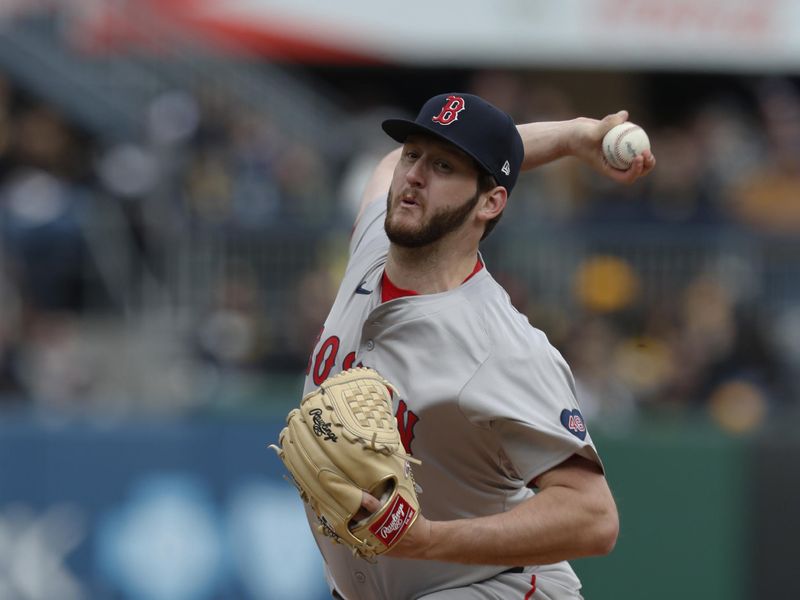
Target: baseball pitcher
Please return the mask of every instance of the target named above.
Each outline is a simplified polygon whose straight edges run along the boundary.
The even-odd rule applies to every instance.
[[[350,259],[338,294],[310,359],[303,401],[289,416],[277,449],[307,505],[309,522],[323,557],[332,597],[350,600],[470,599],[579,600],[581,584],[566,560],[611,552],[618,534],[618,516],[599,456],[580,411],[570,368],[544,335],[514,308],[479,253],[479,243],[500,219],[520,173],[563,156],[574,155],[619,183],[630,183],[650,171],[656,163],[649,149],[622,172],[604,160],[600,143],[605,133],[628,118],[624,111],[602,118],[516,125],[508,115],[479,97],[461,92],[437,95],[424,104],[415,120],[384,120],[382,129],[402,146],[382,159],[367,185],[350,244]]]

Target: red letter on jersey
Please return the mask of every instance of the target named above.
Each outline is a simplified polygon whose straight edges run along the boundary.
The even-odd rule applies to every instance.
[[[327,379],[335,363],[339,348],[340,342],[338,336],[331,336],[324,341],[317,354],[314,365],[313,374],[313,378],[315,385],[319,386]]]
[[[351,352],[346,355],[343,365],[343,370],[347,370],[354,366],[353,365],[356,356],[355,352]]]
[[[398,428],[404,448],[408,454],[413,455],[410,447],[414,437],[413,429],[419,419],[413,412],[409,410],[404,400],[400,400],[398,406],[396,417]]]

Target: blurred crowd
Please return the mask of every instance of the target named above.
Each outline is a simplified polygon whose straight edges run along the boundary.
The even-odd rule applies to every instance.
[[[105,139],[78,126],[58,106],[15,87],[9,78],[0,79],[0,406],[40,409],[44,415],[71,415],[159,413],[174,414],[203,409],[223,396],[264,397],[252,384],[276,362],[278,371],[299,365],[279,346],[288,326],[287,317],[273,309],[287,311],[290,291],[315,264],[317,249],[303,239],[295,240],[295,229],[313,232],[333,219],[334,203],[319,200],[334,186],[335,165],[324,161],[322,151],[291,136],[262,111],[247,109],[214,85],[194,91],[170,90],[158,94],[144,110],[142,134],[133,140]],[[293,243],[299,255],[307,244],[309,257],[295,256]]]
[[[112,144],[80,129],[54,106],[0,79],[0,404],[53,414],[138,413],[181,414],[270,403],[279,376],[292,394],[342,274],[353,207],[352,192],[386,144],[374,119],[372,138],[351,140],[339,156],[294,138],[274,116],[236,104],[219,89],[177,90],[158,95],[147,109],[143,137]],[[490,269],[509,291],[516,306],[546,332],[572,365],[586,415],[610,426],[628,424],[644,411],[706,410],[723,428],[749,432],[773,411],[795,407],[800,399],[800,120],[800,86],[791,79],[765,78],[751,82],[745,94],[720,91],[673,118],[660,118],[646,97],[635,97],[636,119],[647,128],[659,166],[647,180],[622,188],[568,159],[523,176],[500,226],[484,249]],[[596,116],[620,107],[613,95],[605,105],[521,73],[481,71],[470,80],[470,88],[524,121]],[[348,117],[360,132],[366,112],[350,107]],[[402,108],[377,105],[369,113]]]

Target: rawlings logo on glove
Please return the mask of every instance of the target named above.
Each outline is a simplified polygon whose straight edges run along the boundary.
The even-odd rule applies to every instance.
[[[394,387],[371,368],[358,367],[343,372],[323,382],[320,387],[303,398],[299,406],[287,415],[287,427],[280,432],[279,446],[272,445],[288,470],[302,498],[316,514],[319,521],[318,530],[334,541],[350,546],[355,554],[368,560],[387,551],[401,539],[418,515],[419,504],[409,462],[420,463],[405,453],[392,409],[391,397]],[[381,509],[362,519],[357,519],[361,506],[363,490],[381,501]]]
[[[314,409],[308,412],[313,416],[313,430],[316,435],[330,441],[336,442],[338,438],[331,430],[331,423],[325,422],[322,418],[322,410],[318,409]]]

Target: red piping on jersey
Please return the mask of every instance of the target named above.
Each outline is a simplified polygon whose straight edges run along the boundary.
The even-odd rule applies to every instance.
[[[408,290],[397,287],[396,285],[392,283],[385,271],[384,272],[382,277],[381,294],[381,301],[385,302],[403,297],[419,295],[419,293],[413,290]],[[465,283],[481,270],[484,266],[480,258],[478,258],[472,271],[462,283]]]
[[[419,295],[417,291],[403,289],[394,285],[388,277],[385,270],[382,277],[381,294],[381,301],[385,302],[403,297]]]
[[[479,257],[476,261],[475,267],[474,267],[472,272],[468,275],[462,283],[462,284],[467,282],[470,279],[482,269],[484,265]]]
[[[534,573],[531,577],[531,588],[526,594],[524,597],[524,600],[531,600],[531,599],[536,591],[536,576]]]

